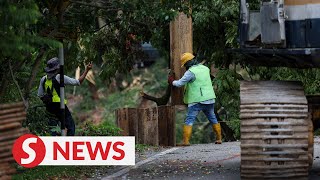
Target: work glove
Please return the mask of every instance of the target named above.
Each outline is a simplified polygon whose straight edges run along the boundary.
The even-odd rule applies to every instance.
[[[92,66],[92,62],[91,62],[86,65],[86,69],[87,71],[91,70],[93,65]]]
[[[171,85],[172,85],[173,81],[174,81],[174,77],[171,75],[169,75],[168,78],[168,84]]]

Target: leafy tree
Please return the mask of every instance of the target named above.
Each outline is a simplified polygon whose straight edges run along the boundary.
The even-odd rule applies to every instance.
[[[33,83],[44,73],[39,73],[40,69],[44,67],[44,60],[56,56],[59,43],[63,43],[65,51],[66,70],[73,70],[84,61],[94,61],[99,67],[99,75],[103,80],[107,80],[117,75],[129,72],[135,63],[143,57],[140,46],[141,42],[150,42],[160,50],[165,59],[169,62],[170,42],[169,24],[181,10],[193,18],[193,33],[194,51],[201,60],[205,60],[208,66],[213,64],[221,69],[213,83],[216,89],[218,103],[230,112],[230,119],[237,123],[239,119],[239,82],[242,78],[235,69],[228,69],[241,61],[240,57],[226,53],[225,49],[238,47],[237,38],[239,10],[239,0],[190,0],[186,1],[164,0],[151,1],[133,0],[95,0],[91,1],[83,0],[25,0],[21,1],[5,0],[0,0],[1,9],[0,14],[1,23],[0,30],[1,41],[0,46],[1,50],[0,55],[1,66],[0,81],[0,100],[4,102],[19,100],[22,93],[25,98],[35,95],[36,87]],[[248,70],[250,75],[256,75],[257,79],[292,80],[303,80],[307,94],[315,94],[319,92],[319,71],[314,69],[308,70],[297,70],[285,68],[257,68],[241,64]],[[250,8],[255,8],[259,3]]]
[[[1,41],[0,46],[1,50],[0,55],[1,67],[0,80],[1,78],[0,95],[1,101],[4,102],[11,100],[18,100],[22,95],[19,85],[21,81],[27,83],[29,74],[28,70],[32,69],[33,60],[40,54],[36,50],[45,44],[49,45],[56,48],[59,44],[53,41],[50,41],[38,36],[34,28],[35,25],[41,15],[36,4],[31,0],[18,1],[2,0],[0,2],[1,7],[0,14],[1,21],[0,32]],[[14,84],[16,91],[12,91]]]

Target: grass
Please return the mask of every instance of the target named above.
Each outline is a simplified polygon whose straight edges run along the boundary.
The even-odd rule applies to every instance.
[[[135,146],[135,150],[138,152],[143,152],[150,148],[151,146],[150,145],[140,144],[136,144]]]
[[[19,166],[17,169],[18,173],[13,176],[12,179],[15,180],[39,180],[46,179],[44,180],[50,179],[54,180],[67,179],[86,179],[94,176],[94,174],[97,170],[101,171],[108,168],[108,166],[39,166],[30,169]]]

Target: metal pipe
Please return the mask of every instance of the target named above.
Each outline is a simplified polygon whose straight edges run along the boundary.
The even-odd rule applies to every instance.
[[[64,56],[63,43],[59,49],[59,53],[60,71],[60,102],[61,120],[61,134],[62,136],[66,136],[65,119],[65,106],[64,99],[65,101],[64,84]]]
[[[246,0],[241,0],[240,3],[240,13],[241,23],[244,24],[248,24],[249,22],[249,11]]]
[[[240,3],[240,20],[239,27],[240,41],[240,45],[241,47],[245,46],[245,42],[248,40],[248,36],[249,20],[249,11],[248,6],[246,0],[241,0]]]
[[[285,17],[284,4],[284,0],[279,0],[278,3],[278,19],[280,26],[280,33],[281,41],[285,42],[284,43],[285,46],[286,37],[285,34]]]

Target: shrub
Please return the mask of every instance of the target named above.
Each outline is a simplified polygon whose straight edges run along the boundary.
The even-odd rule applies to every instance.
[[[77,129],[77,133],[75,134],[82,136],[119,136],[120,134],[121,129],[112,124],[107,121],[106,121],[103,123],[98,125],[94,125],[94,124],[90,122],[86,122],[82,128]]]
[[[48,122],[49,120],[46,114],[46,110],[44,106],[42,105],[35,105],[37,106],[30,107],[27,112],[27,116],[25,121],[23,121],[23,126],[28,128],[30,131],[30,132],[39,136],[47,135],[50,134],[50,128]]]

